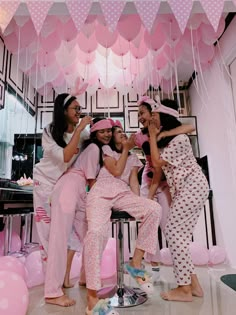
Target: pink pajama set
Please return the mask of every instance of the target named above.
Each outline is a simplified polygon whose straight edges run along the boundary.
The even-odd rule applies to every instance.
[[[43,157],[40,162],[35,165],[33,173],[34,185],[33,195],[34,205],[34,216],[37,232],[39,237],[41,256],[44,263],[44,269],[46,266],[47,256],[49,236],[51,217],[51,212],[50,207],[52,190],[57,181],[64,172],[68,169],[78,156],[76,153],[69,163],[64,163],[64,157],[63,148],[57,145],[51,134],[48,126],[44,128],[42,137]],[[78,246],[78,241],[76,244],[76,238],[73,230],[68,245],[71,248],[76,250]],[[80,137],[78,148],[80,148],[82,142],[89,137],[88,131],[83,130]],[[68,143],[73,135],[65,132],[64,137],[65,142]]]
[[[178,285],[189,285],[191,282],[191,274],[194,274],[194,266],[190,255],[189,246],[192,239],[193,232],[202,209],[209,194],[209,188],[207,180],[196,160],[193,154],[191,144],[187,135],[182,134],[175,137],[163,150],[160,155],[161,159],[169,163],[162,168],[166,176],[172,198],[172,202],[169,214],[165,228],[165,233],[173,260],[175,277]]]
[[[145,153],[146,160],[144,168],[142,175],[142,179],[140,191],[140,196],[148,198],[149,189],[152,181],[153,170],[154,171],[151,160],[150,151],[149,137],[147,134],[143,134],[141,130],[135,134],[135,142],[138,147],[143,149],[144,155]],[[164,180],[159,187],[158,187],[153,200],[154,200],[160,204],[162,209],[162,214],[160,220],[160,226],[162,231],[164,232],[165,225],[167,221],[171,200],[168,184]],[[154,255],[147,253],[145,255],[145,260],[153,262],[159,262],[161,261],[159,240],[157,242],[157,246],[156,251]],[[158,233],[157,236],[158,239]]]
[[[72,228],[73,226],[80,245],[79,251],[82,250],[83,243],[87,230],[87,223],[85,210],[87,193],[86,190],[87,180],[96,178],[100,168],[99,164],[100,150],[96,144],[91,143],[79,156],[72,166],[57,182],[52,192],[51,207],[51,224],[49,241],[48,254],[45,283],[45,297],[51,298],[58,297],[63,295],[62,287],[66,270],[67,262],[67,246],[70,236]]]
[[[129,177],[133,167],[139,167],[142,165],[136,155],[130,154],[128,158],[123,174],[119,177],[114,177],[104,166],[100,171],[96,183],[88,194],[87,201],[86,211],[88,223],[88,231],[84,243],[84,256],[87,288],[93,290],[98,290],[101,288],[100,269],[102,254],[108,240],[111,211],[112,207],[118,211],[125,211],[142,222],[140,226],[136,247],[152,254],[155,254],[157,240],[156,236],[160,217],[161,207],[155,202],[136,195],[130,190],[129,183]],[[110,156],[118,160],[121,155],[116,152],[111,150],[110,146],[103,146],[103,151],[105,156]]]

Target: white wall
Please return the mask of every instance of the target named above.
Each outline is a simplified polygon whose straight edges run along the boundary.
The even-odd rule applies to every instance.
[[[213,191],[214,214],[216,229],[217,244],[224,247],[226,249],[229,261],[232,266],[236,266],[236,127],[233,101],[230,76],[227,74],[227,70],[226,64],[229,64],[236,55],[236,21],[235,17],[220,41],[220,50],[215,60],[210,69],[203,73],[203,77],[199,73],[190,90],[190,96],[192,108],[192,114],[197,116],[200,150],[201,156],[207,155],[208,157],[211,187]]]

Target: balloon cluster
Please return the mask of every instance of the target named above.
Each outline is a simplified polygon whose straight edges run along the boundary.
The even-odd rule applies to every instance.
[[[141,95],[147,90],[150,84],[154,87],[160,86],[164,92],[171,92],[176,86],[176,73],[186,62],[192,66],[192,72],[206,69],[211,63],[215,54],[215,48],[214,44],[223,32],[226,22],[221,18],[218,29],[214,31],[205,14],[195,14],[190,17],[183,35],[173,14],[157,15],[151,33],[145,28],[138,14],[122,15],[119,20],[115,31],[111,32],[107,26],[103,15],[88,15],[82,30],[78,32],[70,16],[63,18],[50,15],[47,16],[39,36],[37,35],[30,16],[15,16],[10,23],[3,34],[6,47],[13,55],[17,55],[17,71],[21,70],[29,76],[29,83],[41,94],[49,93],[53,89],[58,93],[64,92],[68,86],[73,91],[86,91],[92,96],[98,88],[104,89],[115,88],[123,94],[132,86],[136,88]],[[78,80],[84,83],[78,87]]]
[[[190,245],[190,252],[192,260],[194,265],[198,265],[198,266],[210,264],[208,265],[214,265],[224,263],[226,259],[226,254],[225,249],[219,246],[212,246],[209,250],[204,246],[196,242],[192,242]],[[161,262],[165,265],[172,265],[173,263],[171,255],[169,248],[162,248],[160,252],[161,256]]]

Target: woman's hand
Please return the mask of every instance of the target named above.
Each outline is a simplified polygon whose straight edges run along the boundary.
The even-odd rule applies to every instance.
[[[160,134],[160,130],[162,129],[158,128],[156,120],[152,120],[154,119],[150,120],[148,127],[148,129],[150,137],[152,137],[150,136],[156,137]]]
[[[77,128],[77,130],[81,130],[80,131],[84,130],[85,127],[91,123],[92,118],[90,116],[86,116],[82,118]]]
[[[130,150],[135,147],[135,134],[133,134],[127,139],[124,138],[122,143],[123,145],[123,149],[125,149]]]

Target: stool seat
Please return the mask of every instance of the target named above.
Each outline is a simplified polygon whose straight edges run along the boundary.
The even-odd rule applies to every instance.
[[[122,220],[122,219],[126,221],[135,221],[135,218],[133,217],[128,213],[124,211],[120,211],[115,209],[112,209],[112,213],[110,218],[111,222],[118,220]]]
[[[6,209],[0,210],[0,215],[6,216],[7,215],[18,215],[29,214],[34,212],[33,208],[8,208],[10,209]]]

